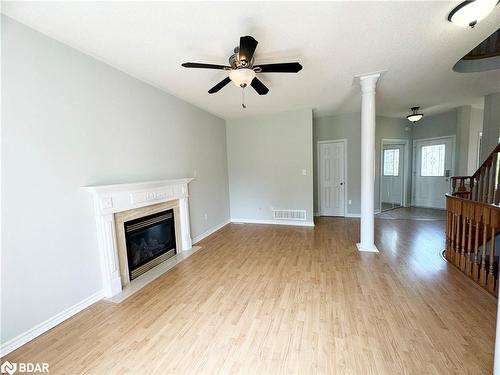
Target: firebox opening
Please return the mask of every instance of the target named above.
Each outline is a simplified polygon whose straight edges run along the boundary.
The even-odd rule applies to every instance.
[[[125,222],[124,225],[126,241],[128,264],[130,280],[134,279],[176,254],[174,214],[173,209],[165,211]]]

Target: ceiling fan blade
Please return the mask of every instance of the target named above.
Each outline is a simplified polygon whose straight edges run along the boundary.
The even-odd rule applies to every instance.
[[[240,61],[244,60],[249,64],[251,61],[258,43],[253,37],[249,36],[242,36],[244,37],[240,37],[239,56]]]
[[[218,65],[212,64],[198,63],[189,62],[181,64],[183,67],[190,68],[197,68],[214,69],[227,70],[232,69],[228,66]]]
[[[302,68],[301,64],[297,62],[290,63],[285,63],[265,64],[253,66],[255,71],[261,73],[295,73],[299,72]]]
[[[208,91],[208,93],[212,94],[217,92],[225,86],[230,82],[231,82],[231,79],[228,77],[225,78],[225,79],[220,82]]]
[[[259,95],[266,95],[269,91],[269,89],[256,77],[252,79],[251,85]]]

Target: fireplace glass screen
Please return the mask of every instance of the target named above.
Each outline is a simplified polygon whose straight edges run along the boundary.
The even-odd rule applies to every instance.
[[[124,222],[130,280],[132,280],[174,255],[176,251],[174,213],[172,209],[126,222]]]

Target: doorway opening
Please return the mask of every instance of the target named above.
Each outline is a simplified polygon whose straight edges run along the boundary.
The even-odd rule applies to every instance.
[[[407,206],[407,197],[409,173],[409,158],[408,154],[409,150],[409,141],[404,139],[382,139],[381,145],[380,182],[380,211],[382,212],[398,208]]]

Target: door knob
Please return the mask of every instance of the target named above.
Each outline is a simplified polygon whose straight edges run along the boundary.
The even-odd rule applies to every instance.
[[[343,182],[341,182],[340,184],[342,187],[343,183]]]

